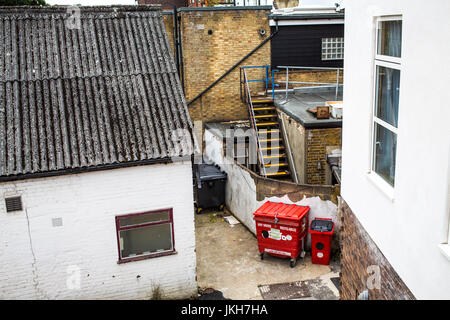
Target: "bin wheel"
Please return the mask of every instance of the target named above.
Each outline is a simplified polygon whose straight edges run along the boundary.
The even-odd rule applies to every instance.
[[[290,259],[290,267],[293,268],[295,267],[297,260],[298,259],[292,259],[294,258]]]
[[[260,253],[260,259],[263,260],[264,260],[264,252]]]

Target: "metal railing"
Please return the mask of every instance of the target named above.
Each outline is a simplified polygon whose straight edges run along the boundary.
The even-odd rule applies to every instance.
[[[247,83],[254,82],[265,82],[264,87],[265,85],[265,94],[267,94],[269,83],[273,80],[268,77],[270,66],[271,65],[263,65],[261,66],[248,66],[240,67],[240,94],[241,100],[245,102],[246,103],[248,103],[247,99],[246,101],[247,95],[245,94],[246,86],[246,85],[244,81],[243,72],[248,69],[253,69],[264,68],[264,71],[265,75],[263,79],[247,79]]]
[[[285,101],[289,100],[288,99],[288,93],[295,89],[289,89],[289,84],[295,84],[310,85],[316,87],[335,87],[335,100],[338,100],[338,95],[340,83],[340,73],[343,68],[321,67],[313,67],[291,66],[278,66],[277,69],[272,69],[272,97],[275,101],[275,87],[280,87],[279,83],[285,84],[285,89],[276,91],[285,93]],[[322,82],[317,82],[295,81],[289,81],[289,70],[309,70],[313,71],[315,70],[336,71],[336,82],[332,83]],[[280,80],[275,82],[275,72],[279,72],[279,69],[285,69],[286,79],[285,81]]]
[[[244,83],[244,91],[245,91],[243,96],[241,96],[246,103],[249,109],[251,128],[252,126],[252,132],[255,142],[258,147],[258,157],[260,165],[260,170],[264,177],[266,176],[266,172],[264,164],[264,160],[263,156],[260,142],[258,136],[256,123],[254,111],[253,109],[252,98],[249,86],[249,82],[264,81],[266,82],[266,91],[268,83],[267,74],[268,70],[267,67],[271,66],[252,66],[250,67],[241,67],[242,80],[240,84]],[[251,68],[262,68],[266,68],[266,77],[265,80],[248,80],[246,69]]]

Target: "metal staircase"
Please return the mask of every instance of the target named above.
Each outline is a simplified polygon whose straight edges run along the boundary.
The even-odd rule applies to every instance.
[[[253,66],[251,67],[241,67],[241,96],[243,101],[247,104],[249,111],[249,120],[254,133],[255,144],[258,149],[258,166],[260,170],[260,175],[271,178],[283,180],[291,180],[291,173],[288,160],[286,153],[286,149],[276,108],[272,97],[268,97],[267,94],[257,96],[250,93],[249,82],[260,81],[265,81],[266,94],[269,80],[267,77],[269,66]],[[266,78],[263,80],[249,80],[246,71],[249,68],[266,68]]]

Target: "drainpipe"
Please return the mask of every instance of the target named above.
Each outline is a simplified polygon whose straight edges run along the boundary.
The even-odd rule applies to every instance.
[[[173,10],[174,12],[174,31],[173,29],[174,39],[175,55],[176,65],[181,84],[183,92],[183,94],[185,90],[184,81],[184,74],[183,69],[184,71],[183,56],[182,48],[181,25],[181,16],[178,15],[177,8],[175,5]]]
[[[173,9],[173,14],[174,18],[173,21],[174,24],[173,33],[175,52],[175,57],[177,70],[180,77],[181,77],[180,70],[179,48],[178,41],[179,43],[178,30],[178,25],[177,12],[177,8],[175,5]]]
[[[183,94],[185,90],[184,79],[184,71],[183,52],[182,43],[181,24],[181,15],[179,16],[177,16],[178,22],[178,28],[179,46],[180,65],[180,78],[183,92]]]

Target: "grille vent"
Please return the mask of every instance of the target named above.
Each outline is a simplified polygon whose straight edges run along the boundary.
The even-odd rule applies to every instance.
[[[22,201],[20,196],[16,196],[18,197],[13,197],[5,198],[6,210],[7,212],[20,211],[22,210]]]

